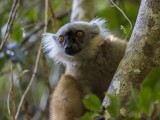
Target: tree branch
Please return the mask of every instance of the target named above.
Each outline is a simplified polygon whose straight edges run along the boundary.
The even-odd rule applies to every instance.
[[[29,39],[32,35],[38,32],[42,29],[44,28],[45,24],[46,23],[40,23],[38,24],[29,32],[27,34],[22,40],[20,44],[20,46],[26,45],[25,44]],[[68,13],[66,12],[62,13],[60,13],[56,15],[55,14],[55,19],[61,19],[68,15]],[[49,24],[47,25],[51,24],[52,20],[53,19],[49,19],[47,24]]]
[[[73,0],[72,11],[71,17],[70,21],[77,21],[81,20],[84,21],[88,21],[92,19],[94,17],[95,13],[94,9],[95,5],[94,2],[96,1],[92,0]]]
[[[7,23],[7,27],[4,38],[1,43],[0,46],[0,51],[1,51],[3,47],[9,36],[9,33],[13,24],[13,22],[15,18],[17,11],[17,10],[19,6],[19,1],[21,0],[15,0],[12,6],[11,13],[10,11],[10,16]]]
[[[22,96],[22,97],[19,104],[15,118],[16,120],[18,117],[18,115],[20,111],[20,109],[25,98],[25,97],[29,90],[32,84],[34,79],[37,72],[38,64],[40,58],[42,46],[41,42],[40,44],[40,48],[39,46],[38,53],[36,59],[36,61],[33,73],[30,81],[23,95]],[[48,0],[45,0],[45,19],[44,32],[46,32],[48,23]]]
[[[155,67],[159,66],[160,64],[160,59],[159,61],[160,55],[160,26],[160,21],[159,23],[160,17],[160,4],[159,0],[142,0],[140,8],[136,22],[133,32],[128,44],[125,55],[120,64],[116,73],[113,78],[112,82],[108,90],[108,94],[116,95],[119,99],[123,107],[127,101],[131,91],[130,84],[132,84],[134,88],[135,88],[139,89],[142,81],[149,72],[151,70]],[[105,106],[105,107],[109,105],[109,100],[108,96],[106,96],[103,102],[103,106]],[[115,87],[115,83],[119,83],[121,84],[117,84]]]
[[[39,46],[41,47],[39,47],[37,56],[35,65],[33,73],[30,81],[24,93],[21,98],[20,102],[18,106],[17,112],[15,118],[16,119],[17,119],[19,114],[20,110],[21,107],[25,97],[29,90],[34,80],[35,76],[37,72],[38,64],[41,52],[42,45]]]

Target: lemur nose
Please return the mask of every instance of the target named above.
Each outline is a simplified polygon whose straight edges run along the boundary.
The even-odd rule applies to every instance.
[[[69,51],[72,50],[73,46],[72,48],[72,45],[69,45],[65,47],[65,50]]]

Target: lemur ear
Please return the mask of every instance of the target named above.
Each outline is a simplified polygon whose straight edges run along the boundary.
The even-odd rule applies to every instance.
[[[53,57],[54,59],[53,55],[54,57],[55,52],[57,49],[57,44],[58,46],[57,41],[57,35],[55,34],[49,33],[45,32],[47,33],[43,33],[42,36],[42,47],[43,51],[48,57],[52,59]]]
[[[57,35],[45,32],[45,33],[42,34],[42,39],[44,40],[48,39],[53,40],[51,39],[56,40],[57,39]]]
[[[106,30],[106,24],[107,26],[106,21],[105,19],[97,18],[95,19],[94,19],[88,23],[93,27],[94,32],[97,33],[97,32],[104,36],[105,36],[109,33],[108,30],[107,28]]]
[[[56,39],[54,34],[48,33],[46,32],[42,34],[42,43],[44,51],[44,52],[49,51],[52,49],[53,45],[53,42],[54,44]]]
[[[92,30],[92,34],[96,34],[94,35],[99,34],[100,30],[97,24],[96,23],[92,23],[94,24],[91,24],[91,30],[92,28],[91,32]]]
[[[53,34],[52,35],[53,40],[57,40],[58,39],[57,35]]]

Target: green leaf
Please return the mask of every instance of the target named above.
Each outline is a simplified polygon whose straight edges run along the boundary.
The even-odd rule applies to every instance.
[[[100,110],[101,105],[101,101],[100,100],[97,96],[93,94],[89,94],[88,96],[87,94],[83,100],[83,103],[86,109],[87,107],[87,109],[92,111],[96,111]]]
[[[2,70],[4,66],[6,61],[5,54],[2,52],[0,52],[0,72]]]
[[[17,29],[16,27],[15,29],[12,33],[12,34],[11,38],[15,41],[20,41],[22,38],[22,30],[20,25]]]
[[[160,91],[159,93],[160,89],[160,84],[158,83],[155,88],[154,95],[155,95],[154,98],[155,101],[159,101],[160,103]]]
[[[78,119],[80,120],[91,120],[92,113],[88,112],[86,112],[83,116]]]
[[[93,120],[99,116],[100,116],[98,113],[86,112],[83,116],[78,119],[79,120]]]
[[[158,84],[160,84],[160,67],[153,69],[147,76],[142,83],[142,88],[145,87],[150,87],[152,91],[153,89],[154,91],[155,86]]]
[[[134,117],[128,117],[123,120],[140,120],[140,118]]]
[[[129,103],[128,101],[127,105],[131,111],[135,113],[135,114],[140,112],[140,109],[139,106],[140,108],[139,103],[139,98],[138,100],[139,94],[138,93],[139,91],[135,89],[133,89],[132,85],[131,87],[131,95],[129,99]]]
[[[150,89],[152,92],[153,98],[154,96],[154,101],[159,100],[160,100],[160,92],[159,94],[160,88],[160,67],[153,69],[147,76],[143,81],[142,84],[142,89],[145,89],[146,87]]]
[[[32,21],[36,21],[37,19],[37,14],[35,8],[31,8],[33,9],[30,9],[27,15],[27,18]]]
[[[140,107],[141,111],[147,115],[149,115],[150,110],[153,100],[152,92],[150,88],[148,87],[143,88],[140,92],[139,99]]]
[[[107,107],[108,112],[109,112],[112,117],[118,117],[120,114],[120,103],[118,99],[117,98],[117,97],[110,95],[107,96],[109,97],[111,102],[110,104],[111,105]]]
[[[129,34],[128,33],[127,30],[124,26],[120,25],[120,29],[122,30],[125,35]]]
[[[151,111],[150,112],[151,108],[152,107],[153,107],[154,102],[158,100],[160,100],[160,92],[159,94],[160,88],[160,68],[156,68],[152,70],[143,81],[142,84],[140,93],[139,98],[139,100],[141,111],[147,115],[149,115]]]

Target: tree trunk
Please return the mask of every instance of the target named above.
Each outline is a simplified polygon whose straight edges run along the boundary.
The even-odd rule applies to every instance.
[[[92,19],[93,19],[93,18],[95,14],[94,8],[95,8],[94,0],[73,0],[72,9],[71,18],[71,22],[74,21],[80,21],[78,20],[84,21],[88,21]]]
[[[128,44],[124,57],[120,63],[120,64],[114,76],[110,86],[108,90],[108,93],[117,96],[121,103],[122,107],[124,107],[127,101],[130,94],[131,89],[131,85],[135,88],[139,89],[142,81],[151,70],[155,67],[160,66],[160,0],[142,0],[139,12],[134,29]],[[109,105],[109,98],[106,96],[103,102],[103,106]]]

